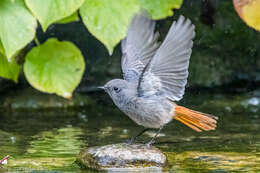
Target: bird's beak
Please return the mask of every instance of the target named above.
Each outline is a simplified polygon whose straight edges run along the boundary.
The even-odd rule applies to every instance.
[[[100,89],[105,90],[105,87],[103,86],[100,86],[96,88]]]

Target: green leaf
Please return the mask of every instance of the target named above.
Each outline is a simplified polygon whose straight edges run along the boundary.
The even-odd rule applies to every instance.
[[[183,0],[139,0],[140,3],[142,7],[146,10],[151,14],[153,19],[161,19],[166,17],[174,15],[172,9],[179,9],[181,6]]]
[[[21,67],[13,60],[10,62],[8,62],[8,60],[4,55],[0,53],[0,76],[7,79],[14,80],[12,81],[17,82],[18,80],[18,78]]]
[[[65,18],[58,21],[57,23],[60,24],[64,24],[72,22],[79,21],[78,13],[76,12],[71,15]]]
[[[5,55],[3,46],[0,39],[0,55],[2,53],[3,55],[4,53]]]
[[[23,0],[0,0],[0,38],[2,42],[3,46],[5,50],[5,54],[9,59],[17,52],[24,47],[34,38],[36,29],[37,23],[35,19],[27,9],[24,4]]]
[[[43,44],[39,46],[34,48],[27,54],[24,66],[25,75],[30,84],[35,88],[43,92],[51,93],[55,93],[60,96],[67,98],[71,97],[74,90],[80,82],[84,71],[85,66],[83,57],[80,51],[73,43],[66,41],[61,42],[54,38],[48,40]]]
[[[85,0],[85,2],[80,9],[80,14],[82,18],[84,23],[92,34],[105,45],[111,55],[115,46],[125,37],[127,32],[128,26],[134,14],[139,11],[139,5],[138,0]]]
[[[83,4],[84,0],[36,0],[25,0],[26,4],[31,11],[41,24],[44,31],[48,28],[49,25],[62,19],[71,15]]]

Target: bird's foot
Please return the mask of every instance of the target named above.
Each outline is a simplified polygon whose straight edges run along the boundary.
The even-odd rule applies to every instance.
[[[125,141],[125,142],[127,145],[131,145],[135,143],[135,138],[133,136],[132,138]]]
[[[152,145],[153,144],[155,143],[155,140],[151,139],[153,140],[151,140],[145,144],[146,146],[146,147],[150,148]]]

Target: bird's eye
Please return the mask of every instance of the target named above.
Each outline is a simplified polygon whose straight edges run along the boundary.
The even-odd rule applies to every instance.
[[[113,89],[116,93],[120,92],[120,89],[117,87],[113,87]]]

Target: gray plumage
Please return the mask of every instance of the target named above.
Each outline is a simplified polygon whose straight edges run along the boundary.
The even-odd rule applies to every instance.
[[[158,39],[159,34],[154,32],[155,22],[141,15],[137,15],[133,19],[129,27],[128,33],[126,37],[122,42],[122,62],[121,62],[124,80],[122,79],[115,79],[108,82],[104,87],[105,91],[109,94],[112,99],[117,106],[134,121],[138,124],[150,128],[160,128],[172,120],[174,112],[174,101],[180,100],[183,96],[187,81],[189,61],[192,51],[191,49],[193,44],[192,40],[195,36],[194,27],[189,19],[185,19],[182,15],[175,23],[174,21],[165,39],[160,46]]]
[[[136,15],[133,19],[129,27],[127,36],[126,37],[122,42],[121,46],[122,48],[122,54],[123,54],[122,58],[121,63],[123,74],[124,79],[130,82],[137,83],[138,83],[139,78],[145,67],[154,55],[159,46],[158,40],[159,34],[158,32],[154,33],[155,23],[155,22],[147,18],[140,15]]]
[[[165,39],[160,47],[156,52],[154,56],[149,63],[147,68],[141,77],[138,89],[140,96],[151,95],[159,92],[163,92],[168,98],[174,101],[178,101],[184,96],[185,86],[187,82],[189,61],[191,56],[193,43],[192,39],[194,38],[195,34],[194,29],[194,25],[192,25],[190,20],[185,20],[184,16],[180,16],[177,22],[173,23]]]

